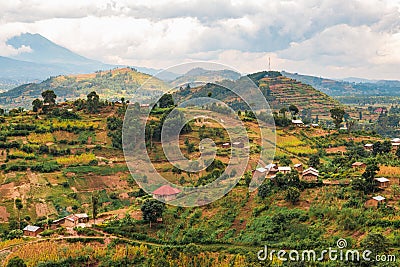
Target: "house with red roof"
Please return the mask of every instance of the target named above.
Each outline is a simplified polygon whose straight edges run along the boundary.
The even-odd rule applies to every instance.
[[[160,187],[152,192],[154,198],[163,200],[168,201],[176,198],[176,196],[182,191],[180,190],[172,187],[168,185],[164,185]]]

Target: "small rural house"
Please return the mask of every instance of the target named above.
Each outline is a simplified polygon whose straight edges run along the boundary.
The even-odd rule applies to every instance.
[[[298,120],[292,120],[292,124],[299,127],[303,126],[305,124],[301,121],[303,120],[296,119]]]
[[[376,178],[374,179],[377,184],[379,188],[387,188],[389,186],[390,182],[390,180],[384,177],[378,177],[380,178]]]
[[[177,198],[175,197],[182,191],[180,190],[172,187],[168,185],[164,185],[152,192],[153,196],[157,199],[161,199],[167,201]]]
[[[279,167],[278,168],[278,172],[285,174],[289,173],[290,171],[291,173],[291,167],[287,166],[281,166]]]
[[[230,147],[230,143],[223,143],[222,146],[224,148],[229,148]]]
[[[43,232],[43,228],[37,226],[27,225],[23,230],[23,234],[26,236],[36,237],[38,235],[42,232]]]
[[[318,181],[319,173],[319,171],[311,167],[302,172],[302,179],[306,181],[314,182]]]
[[[88,223],[89,221],[89,216],[85,213],[81,213],[83,214],[72,214],[67,216],[53,221],[51,228],[54,229],[61,226],[68,227],[74,227],[78,225],[76,224],[83,223]]]
[[[352,168],[355,169],[362,169],[366,167],[366,164],[361,162],[355,162],[352,164]]]
[[[268,169],[261,167],[259,169],[258,167],[255,171],[255,173],[264,173],[268,172]]]
[[[397,151],[397,150],[400,146],[400,142],[398,142],[390,144],[392,145],[392,151]]]
[[[364,148],[368,151],[372,151],[373,149],[373,144],[369,143],[368,143],[364,145]]]
[[[372,197],[373,203],[374,201],[374,206],[378,207],[384,203],[386,199],[385,197],[379,195],[379,196]]]

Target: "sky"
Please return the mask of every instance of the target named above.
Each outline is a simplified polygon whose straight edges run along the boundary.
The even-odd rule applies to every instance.
[[[268,69],[268,61],[270,57],[272,69],[333,78],[356,77],[374,79],[400,79],[400,0],[327,0],[323,1],[309,0],[249,0],[245,1],[233,0],[202,0],[114,1],[107,0],[77,1],[0,0],[0,56],[8,56],[31,50],[28,46],[17,50],[5,44],[8,39],[25,32],[38,33],[54,42],[86,57],[107,63],[164,69],[180,63],[198,61],[211,61],[231,66],[244,74]]]

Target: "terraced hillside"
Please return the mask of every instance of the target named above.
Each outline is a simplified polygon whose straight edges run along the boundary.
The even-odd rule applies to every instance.
[[[268,76],[260,79],[258,82],[260,89],[266,93],[264,93],[269,101],[271,106],[276,109],[285,107],[289,104],[293,104],[299,107],[307,108],[311,109],[312,113],[327,116],[329,115],[329,110],[336,105],[340,105],[337,101],[322,92],[317,90],[311,86],[292,79],[284,76],[273,77]]]
[[[126,99],[133,98],[137,101],[143,101],[161,93],[169,88],[167,84],[158,79],[152,79],[139,90],[138,90],[151,76],[137,71],[131,68],[121,68],[108,71],[100,71],[95,73],[63,76],[52,77],[38,84],[34,83],[22,85],[6,92],[0,94],[0,106],[10,109],[16,107],[30,107],[33,100],[40,97],[41,93],[46,90],[53,90],[58,97],[58,101],[72,100],[78,98],[86,98],[86,95],[92,91],[96,91],[102,99],[115,100],[125,97]]]
[[[281,75],[279,72],[270,72],[264,71],[248,75],[260,89],[266,98],[272,110],[278,111],[282,108],[286,108],[292,104],[297,106],[309,115],[328,118],[330,109],[336,106],[340,105],[338,101],[308,85]],[[247,78],[243,77],[235,81],[226,81],[218,82],[218,85],[209,83],[205,85],[193,88],[183,88],[175,93],[175,97],[179,103],[189,99],[202,97],[206,97],[211,93],[212,97],[228,103],[233,109],[240,110],[248,109],[238,97],[225,88],[239,87],[243,84],[246,84]]]

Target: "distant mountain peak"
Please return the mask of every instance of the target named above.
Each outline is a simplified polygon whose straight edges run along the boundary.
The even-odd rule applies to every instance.
[[[94,60],[91,60],[77,54],[64,47],[61,46],[51,41],[45,37],[37,33],[23,33],[9,39],[6,43],[17,49],[23,46],[29,47],[33,50],[29,52],[24,52],[17,55],[10,57],[15,59],[20,60],[42,64],[55,64],[59,63],[66,64],[85,65],[90,64],[96,64],[101,63]]]

